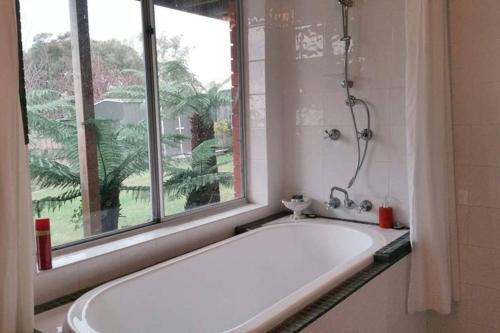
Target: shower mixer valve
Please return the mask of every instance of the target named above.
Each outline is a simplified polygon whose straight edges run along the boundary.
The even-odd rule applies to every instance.
[[[325,130],[325,135],[326,133],[325,139],[329,139],[333,141],[337,141],[341,136],[341,132],[337,129],[331,129],[329,130]]]

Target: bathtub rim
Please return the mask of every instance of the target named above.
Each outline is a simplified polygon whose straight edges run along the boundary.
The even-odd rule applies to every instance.
[[[91,302],[103,292],[166,266],[171,265],[225,245],[267,230],[277,228],[306,226],[311,224],[330,225],[344,229],[348,229],[361,234],[367,234],[373,244],[350,260],[356,259],[356,263],[348,266],[346,271],[346,263],[341,264],[340,266],[328,271],[306,284],[251,318],[237,326],[226,331],[230,332],[253,331],[272,327],[292,314],[319,297],[329,289],[334,288],[348,278],[372,263],[375,252],[386,245],[389,241],[379,230],[375,230],[370,227],[366,228],[352,223],[322,218],[309,219],[293,221],[285,217],[270,222],[263,226],[190,252],[105,283],[84,293],[72,305],[66,314],[63,326],[63,332],[77,332],[72,319],[76,317],[81,319],[85,318],[85,314]],[[282,310],[290,300],[296,300],[289,309]],[[299,298],[306,290],[316,291],[304,297]],[[280,313],[278,320],[270,320],[277,317]],[[317,282],[322,282],[318,289]],[[75,316],[75,313],[83,316]],[[337,272],[342,269],[342,273]]]

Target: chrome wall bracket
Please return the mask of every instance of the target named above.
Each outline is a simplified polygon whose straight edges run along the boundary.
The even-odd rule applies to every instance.
[[[354,82],[351,80],[342,80],[341,83],[341,87],[343,88],[350,87],[348,88],[353,88],[354,86]]]
[[[354,3],[354,1],[352,0],[340,0],[338,1],[340,5],[348,7],[352,7]]]
[[[355,106],[357,102],[357,98],[356,97],[351,95],[348,99],[345,100],[346,105],[350,107],[351,107]]]
[[[363,140],[368,141],[372,139],[373,137],[373,131],[369,129],[364,129],[359,133],[359,137]]]

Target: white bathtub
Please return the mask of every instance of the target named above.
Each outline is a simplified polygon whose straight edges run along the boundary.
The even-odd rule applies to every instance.
[[[377,228],[323,219],[317,219],[301,222],[285,222],[264,227],[229,239],[108,283],[85,294],[74,303],[68,312],[64,326],[64,332],[136,333],[157,332],[260,332],[271,328],[356,272],[373,261],[373,253],[391,240]]]

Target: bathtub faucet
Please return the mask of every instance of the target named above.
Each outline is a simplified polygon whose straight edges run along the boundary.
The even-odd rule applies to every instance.
[[[342,192],[344,195],[344,207],[348,209],[354,209],[356,206],[355,202],[349,198],[349,194],[348,193],[345,189],[335,186],[331,188],[331,190],[329,200],[326,204],[328,209],[334,209],[338,208],[341,204],[341,203],[340,199],[334,196],[334,192],[337,191]]]

